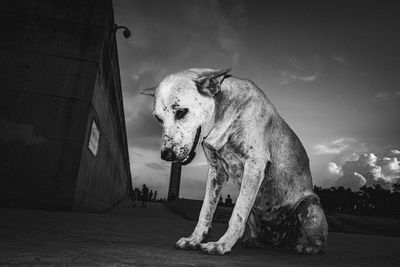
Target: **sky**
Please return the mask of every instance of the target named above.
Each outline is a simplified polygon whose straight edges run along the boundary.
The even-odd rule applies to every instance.
[[[142,183],[159,192],[159,197],[165,197],[168,189],[170,164],[160,159],[161,128],[152,114],[153,98],[138,94],[141,90],[156,86],[169,74],[191,68],[211,68],[216,69],[233,68],[231,75],[251,79],[260,87],[301,140],[309,155],[314,185],[325,187],[341,185],[355,189],[363,185],[380,184],[386,187],[399,180],[400,174],[399,162],[400,158],[400,59],[399,10],[393,1],[302,1],[193,1],[149,0],[145,1],[113,0],[116,24],[127,26],[132,32],[132,38],[124,39],[121,33],[117,34],[117,41],[131,166],[134,186],[141,187]],[[180,197],[202,199],[206,183],[207,163],[200,149],[193,163],[183,167]],[[222,193],[224,197],[229,194],[236,198],[238,191],[229,181]]]

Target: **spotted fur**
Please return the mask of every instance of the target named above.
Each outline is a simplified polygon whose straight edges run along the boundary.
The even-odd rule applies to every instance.
[[[297,136],[280,116],[263,92],[252,81],[227,75],[227,71],[217,71],[209,69],[191,69],[167,76],[153,92],[155,97],[154,114],[163,120],[162,149],[172,148],[177,157],[177,161],[187,157],[188,151],[193,150],[193,142],[196,129],[201,129],[202,146],[209,164],[208,177],[205,196],[197,225],[190,237],[180,239],[175,245],[182,249],[197,249],[210,254],[224,254],[230,251],[241,237],[243,245],[252,247],[267,245],[290,248],[300,253],[311,254],[324,252],[326,248],[328,226],[318,198],[314,193],[308,158],[305,150]],[[202,243],[211,226],[212,219],[223,187],[228,179],[232,180],[240,190],[226,233],[216,242]],[[190,111],[184,120],[174,120],[174,114],[176,107],[187,107]]]

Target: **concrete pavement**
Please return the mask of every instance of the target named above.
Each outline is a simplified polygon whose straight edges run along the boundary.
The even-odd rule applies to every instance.
[[[156,203],[150,203],[147,209],[131,208],[128,202],[124,202],[107,214],[75,212],[69,212],[0,208],[0,265],[44,265],[67,266],[71,265],[90,266],[244,266],[375,266],[396,266],[400,259],[400,238],[379,236],[335,233],[330,233],[329,240],[329,252],[325,255],[306,256],[272,249],[246,249],[239,246],[234,249],[231,254],[223,256],[205,255],[198,251],[184,251],[175,249],[173,245],[180,237],[189,235],[195,226],[195,222],[185,220],[160,204]],[[217,240],[223,233],[226,228],[226,224],[215,223],[210,240]]]

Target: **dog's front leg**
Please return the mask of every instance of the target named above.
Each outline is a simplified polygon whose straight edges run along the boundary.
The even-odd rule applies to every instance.
[[[201,251],[211,254],[224,254],[230,251],[237,241],[243,235],[248,217],[255,201],[258,191],[264,178],[264,172],[266,165],[266,160],[250,159],[244,164],[244,171],[239,195],[230,219],[228,229],[224,235],[216,242],[212,242],[201,244],[200,247]]]
[[[176,242],[176,247],[182,249],[197,249],[200,243],[201,243],[208,231],[211,226],[212,222],[213,215],[217,206],[221,193],[222,187],[226,180],[226,175],[224,171],[220,168],[214,166],[210,166],[209,168],[205,196],[197,225],[194,231],[190,237],[186,238],[182,238]]]

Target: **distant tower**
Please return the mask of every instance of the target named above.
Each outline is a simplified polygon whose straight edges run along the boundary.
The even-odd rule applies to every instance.
[[[178,163],[174,163],[174,161],[171,165],[170,181],[169,185],[168,196],[168,201],[176,199],[180,198],[179,197],[180,186],[181,174],[181,165]]]

